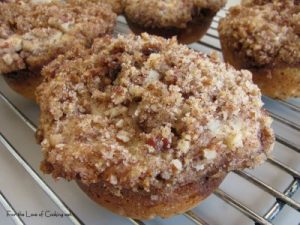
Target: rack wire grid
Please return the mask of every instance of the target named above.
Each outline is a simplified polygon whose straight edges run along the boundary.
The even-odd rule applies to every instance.
[[[140,221],[115,215],[90,200],[77,186],[74,182],[67,182],[63,180],[56,182],[49,176],[43,175],[39,170],[39,163],[42,157],[39,147],[35,142],[34,136],[39,113],[38,108],[34,103],[19,96],[9,89],[1,76],[0,89],[0,201],[0,224],[6,225],[15,224],[19,225],[28,224],[72,224],[133,225],[188,225],[195,224],[200,225],[217,224],[224,225],[257,224],[268,225],[273,224],[300,225],[299,204],[300,195],[297,191],[299,187],[300,138],[300,99],[291,99],[287,101],[274,100],[264,96],[263,100],[266,108],[274,120],[273,126],[276,134],[276,143],[273,156],[268,159],[266,163],[254,170],[237,171],[230,173],[220,187],[206,200],[199,206],[192,210],[169,219],[158,218],[148,221]],[[219,19],[223,17],[228,9],[228,5],[218,13],[206,35],[196,43],[191,44],[190,47],[200,51],[208,53],[212,50],[221,52],[217,29]],[[130,32],[123,17],[119,17],[115,33],[126,33]],[[230,5],[239,1],[229,1]]]

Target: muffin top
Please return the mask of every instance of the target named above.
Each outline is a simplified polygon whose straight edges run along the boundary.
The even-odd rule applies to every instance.
[[[101,36],[112,31],[116,20],[116,16],[112,11],[110,5],[103,3],[94,3],[88,0],[69,0],[65,2],[40,0],[23,0],[21,1],[16,0],[0,3],[0,74],[8,73],[24,69],[39,69],[54,58],[58,54],[67,51],[70,47],[78,45],[90,46],[94,38]]]
[[[220,21],[219,30],[222,42],[223,40],[229,48],[234,50],[239,55],[247,62],[249,68],[252,67],[270,66],[283,64],[295,65],[300,63],[300,1],[283,0],[275,0],[271,1],[261,0],[245,0],[241,6],[232,7],[226,17]]]
[[[270,151],[274,140],[273,133],[270,127],[271,120],[262,109],[261,93],[251,80],[251,73],[247,71],[238,71],[228,64],[221,63],[217,57],[204,55],[178,43],[175,39],[168,40],[142,33],[142,36],[119,36],[115,38],[106,37],[95,41],[92,49],[60,56],[43,69],[44,81],[37,90],[37,100],[41,109],[40,125],[37,133],[45,158],[41,169],[55,177],[63,177],[67,179],[79,179],[86,184],[103,182],[118,188],[128,188],[135,190],[165,189],[195,181],[211,176],[221,176],[228,171],[255,166],[263,162]]]
[[[157,0],[150,0],[146,1],[134,0],[123,0],[124,13],[129,20],[145,27],[156,28],[185,28],[190,21],[195,17],[199,15],[212,14],[216,13],[220,8],[224,6],[227,1],[225,0],[163,0],[165,1]]]

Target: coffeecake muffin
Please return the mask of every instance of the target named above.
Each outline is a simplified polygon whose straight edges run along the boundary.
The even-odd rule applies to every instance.
[[[175,38],[168,40],[142,33],[142,36],[119,36],[115,38],[108,37],[96,40],[92,49],[73,56],[60,56],[43,69],[44,82],[37,88],[37,100],[41,110],[40,122],[37,136],[44,154],[44,160],[40,169],[56,178],[60,177],[70,180],[76,180],[80,186],[92,199],[116,213],[133,218],[148,219],[158,216],[167,217],[183,212],[195,206],[209,195],[220,183],[229,171],[254,167],[264,162],[271,150],[274,142],[274,135],[270,127],[271,119],[262,108],[261,93],[257,86],[252,83],[251,73],[247,71],[237,71],[231,66],[220,62],[217,57],[204,55],[176,42]]]
[[[116,16],[112,11],[110,5],[102,3],[94,3],[87,0],[69,0],[65,2],[55,1],[37,1],[24,0],[16,1],[0,2],[0,74],[3,74],[9,85],[18,92],[29,98],[33,98],[35,88],[41,81],[40,72],[43,66],[50,62],[58,55],[63,53],[72,48],[86,47],[90,47],[94,39],[108,33],[112,33],[115,24]]]
[[[168,1],[154,0],[143,1],[135,0],[123,0],[124,14],[130,27],[134,33],[139,34],[146,31],[149,33],[159,35],[165,37],[177,36],[178,40],[183,43],[190,43],[199,40],[199,38],[205,34],[211,23],[214,16],[225,4],[227,0],[166,0]]]
[[[238,69],[249,69],[253,74],[253,80],[261,89],[264,94],[274,98],[285,99],[291,97],[300,97],[300,2],[288,0],[281,1],[277,0],[270,1],[264,0],[245,0],[242,5],[231,8],[227,16],[220,21],[219,29],[220,37],[224,59]]]

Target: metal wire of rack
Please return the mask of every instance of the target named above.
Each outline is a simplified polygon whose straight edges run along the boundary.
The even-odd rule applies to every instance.
[[[275,199],[274,203],[264,215],[259,214],[253,209],[244,204],[239,200],[227,193],[221,189],[217,189],[213,194],[243,214],[250,219],[256,224],[271,225],[273,220],[279,215],[283,208],[287,205],[299,212],[300,210],[300,203],[292,198],[298,189],[300,184],[300,172],[283,163],[272,157],[268,158],[269,163],[283,171],[294,179],[289,183],[284,191],[279,191],[259,178],[245,171],[235,171],[234,173],[249,182],[271,195]],[[31,166],[17,149],[1,131],[0,136],[0,142],[11,155],[35,181],[44,192],[61,211],[70,215],[68,218],[73,225],[85,224],[75,212],[71,208],[47,183],[42,176],[37,173],[36,169]],[[221,51],[218,39],[218,34],[216,30],[219,19],[225,14],[227,9],[223,9],[214,19],[211,27],[205,37],[190,47],[198,50],[199,46],[209,50]],[[0,92],[0,100],[35,134],[36,126],[9,98],[5,93]],[[300,124],[284,116],[274,112],[271,107],[268,111],[275,121],[283,125],[288,127],[298,134],[300,130]],[[300,105],[293,102],[279,100],[275,102],[274,100],[264,97],[268,101],[292,111],[299,116],[300,112]],[[300,154],[300,146],[287,138],[276,133],[276,142],[281,144],[293,151]],[[212,223],[203,219],[193,211],[189,211],[183,214],[184,216],[198,225],[208,225]],[[0,203],[5,210],[16,211],[6,196],[0,190]],[[117,33],[128,33],[129,30],[123,17],[119,17],[117,27]],[[17,215],[12,218],[14,223],[18,225],[25,224],[21,217]],[[134,225],[145,225],[145,222],[128,218],[129,222]]]

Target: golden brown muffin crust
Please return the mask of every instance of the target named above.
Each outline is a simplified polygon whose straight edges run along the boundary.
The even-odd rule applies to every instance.
[[[219,9],[225,5],[226,0],[188,0],[190,1],[182,0],[164,0],[166,1],[156,0],[143,1],[137,0],[124,0],[123,2],[124,12],[125,16],[131,21],[145,27],[156,28],[168,28],[172,27],[177,28],[185,28],[190,21],[196,16],[204,12],[205,10],[216,13]]]
[[[57,55],[64,52],[77,45],[90,46],[93,39],[108,33],[112,32],[115,22],[116,16],[111,10],[109,5],[102,3],[94,3],[87,0],[70,0],[66,2],[55,1],[48,3],[44,1],[31,1],[13,1],[0,3],[0,73],[8,73],[23,69],[35,69],[40,68],[50,61]],[[38,4],[41,2],[45,4]]]
[[[296,65],[300,63],[300,8],[299,1],[284,0],[284,1],[275,0],[271,1],[248,1],[244,2],[244,5],[233,7],[230,10],[228,15],[220,21],[219,30],[221,38],[225,40],[229,45],[228,48],[233,49],[240,57],[244,58],[247,63],[246,68],[266,66],[271,66],[277,64],[283,64]]]
[[[40,73],[41,71],[39,70],[35,71],[21,70],[19,71],[3,75],[4,79],[11,89],[20,94],[28,99],[35,100],[35,92],[36,88],[40,85],[42,81],[42,77]]]
[[[166,40],[161,38],[144,34],[140,36],[118,36],[118,38],[106,38],[95,41],[92,50],[87,51],[76,57],[60,56],[42,71],[46,81],[38,88],[37,96],[41,111],[40,125],[38,135],[45,157],[42,167],[45,172],[49,172],[55,177],[63,177],[67,179],[77,179],[88,185],[93,183],[106,182],[118,189],[128,188],[134,191],[143,190],[174,188],[178,185],[189,183],[207,176],[217,176],[231,170],[255,166],[264,161],[271,150],[274,139],[270,126],[271,120],[262,109],[261,95],[259,89],[251,82],[251,73],[247,71],[238,71],[214,57],[209,57],[177,43],[175,39]]]
[[[197,181],[179,186],[172,190],[168,189],[162,190],[151,190],[151,192],[143,191],[134,192],[130,189],[125,189],[119,190],[110,184],[104,183],[98,183],[89,185],[85,185],[81,182],[77,182],[81,189],[85,191],[88,195],[92,199],[103,206],[120,215],[138,219],[151,219],[157,216],[165,218],[168,217],[185,212],[189,209],[193,208],[203,200],[215,190],[215,188],[219,186],[224,177],[225,176],[202,178]]]

